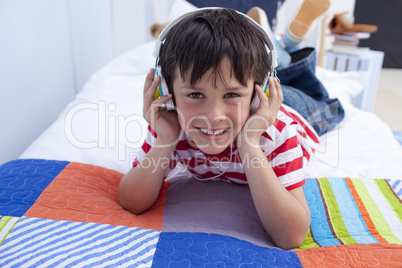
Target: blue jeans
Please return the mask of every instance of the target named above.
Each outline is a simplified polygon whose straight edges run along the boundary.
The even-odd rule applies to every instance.
[[[290,54],[292,61],[289,66],[281,69],[277,69],[277,75],[280,80],[284,97],[283,103],[291,107],[301,114],[312,126],[320,136],[334,128],[338,123],[342,121],[345,115],[344,109],[338,99],[330,99],[326,90],[315,74],[316,58],[315,48],[305,48]]]

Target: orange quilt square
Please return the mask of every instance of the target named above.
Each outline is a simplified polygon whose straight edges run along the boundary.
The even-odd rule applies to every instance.
[[[316,267],[320,268],[325,267],[345,267],[354,266],[369,267],[401,267],[402,263],[402,246],[393,244],[357,244],[353,245],[332,246],[317,248],[313,248],[305,250],[300,250],[296,251],[301,263],[305,267]]]
[[[145,228],[161,231],[163,223],[163,212],[169,183],[164,183],[162,189],[156,202],[149,210],[138,216],[132,214],[121,207],[118,198],[118,186],[123,174],[119,172],[94,165],[71,162],[64,169],[48,186],[42,193],[31,208],[23,216],[35,217],[56,220],[63,220],[81,222],[87,222]]]

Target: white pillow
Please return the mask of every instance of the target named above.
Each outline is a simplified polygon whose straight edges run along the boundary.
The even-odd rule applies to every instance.
[[[184,0],[175,0],[170,10],[168,18],[169,20],[169,22],[174,20],[183,15],[189,12],[193,11],[197,9],[197,7],[188,2]]]
[[[365,83],[368,79],[368,72],[360,71],[339,72],[327,69],[317,66],[316,69],[316,75],[320,80],[324,86],[327,90],[330,98],[338,98],[343,105],[352,104],[357,96],[363,91],[365,87]]]

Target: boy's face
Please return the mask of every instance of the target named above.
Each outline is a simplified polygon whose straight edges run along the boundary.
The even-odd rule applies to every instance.
[[[186,75],[186,80],[182,79],[177,69],[173,85],[180,126],[186,134],[195,144],[199,149],[208,154],[218,154],[225,150],[236,138],[250,115],[250,105],[254,87],[254,83],[251,79],[247,82],[247,86],[243,86],[235,77],[231,72],[231,68],[230,61],[225,57],[220,64],[221,74],[216,76],[216,84],[214,84],[213,73],[214,70],[210,69],[194,85],[190,85],[189,72]]]

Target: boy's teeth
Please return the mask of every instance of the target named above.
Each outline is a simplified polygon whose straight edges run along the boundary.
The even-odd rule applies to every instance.
[[[203,129],[200,129],[202,133],[204,133],[210,135],[218,135],[223,133],[224,131],[224,129],[215,131],[216,132],[212,131]]]

